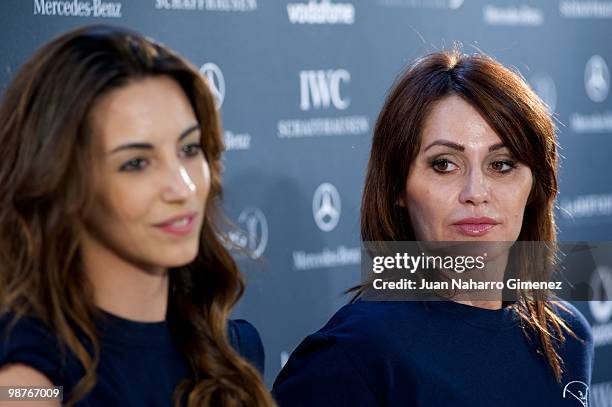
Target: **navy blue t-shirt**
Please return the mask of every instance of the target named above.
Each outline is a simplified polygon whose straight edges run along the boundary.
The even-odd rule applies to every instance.
[[[188,365],[178,351],[173,342],[167,322],[134,322],[104,312],[105,318],[97,324],[100,330],[100,361],[97,371],[97,380],[94,389],[76,405],[81,406],[174,406],[173,394],[177,386],[189,373]],[[30,318],[22,318],[6,337],[7,327],[12,318],[6,314],[0,321],[0,366],[12,363],[22,363],[30,366],[46,375],[55,386],[63,386],[65,401],[69,396],[71,391],[84,374],[82,366],[73,354],[69,353],[63,359],[56,338],[37,320]],[[263,374],[264,366],[264,351],[260,337],[254,326],[243,320],[229,320],[228,331],[231,344],[238,353],[246,359]]]
[[[375,406],[478,407],[554,406],[585,407],[583,401],[590,385],[593,354],[592,334],[589,324],[576,308],[565,302],[574,315],[559,310],[560,315],[584,343],[568,335],[565,343],[558,351],[565,364],[561,384],[557,383],[546,359],[538,352],[533,333],[524,335],[515,308],[509,307],[498,310],[489,310],[450,301],[415,302],[372,302],[358,301],[340,309],[322,329],[306,338],[293,353],[275,381],[273,393],[281,407],[320,406]]]

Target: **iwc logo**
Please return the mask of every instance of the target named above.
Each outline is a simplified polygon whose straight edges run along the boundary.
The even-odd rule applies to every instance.
[[[579,402],[581,406],[586,407],[588,406],[588,396],[589,388],[587,384],[583,382],[579,381],[571,381],[564,386],[563,393],[563,398],[574,398]]]
[[[600,55],[593,55],[586,64],[584,76],[585,86],[586,92],[589,98],[594,102],[603,102],[607,97],[609,91],[610,79],[608,67],[605,60]]]
[[[330,183],[323,183],[317,187],[314,193],[312,205],[314,220],[320,230],[327,232],[332,231],[337,225],[339,221],[341,213],[341,202],[339,193],[335,186]]]
[[[222,105],[224,100],[225,94],[225,83],[223,74],[220,68],[216,64],[212,63],[206,63],[200,68],[200,72],[205,76],[206,76],[209,87],[215,99],[218,110]]]
[[[350,104],[350,99],[342,97],[340,90],[340,85],[344,83],[350,83],[351,73],[344,69],[338,69],[336,70],[308,70],[300,71],[300,110],[307,111],[312,108],[317,109],[327,109],[332,105],[339,110],[344,110],[348,108]]]

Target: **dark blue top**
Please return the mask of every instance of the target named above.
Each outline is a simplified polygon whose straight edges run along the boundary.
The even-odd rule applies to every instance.
[[[176,387],[189,373],[187,364],[174,345],[167,322],[135,322],[105,313],[104,323],[99,322],[100,334],[101,359],[97,371],[96,387],[77,406],[173,406],[173,393]],[[65,401],[85,371],[74,355],[70,353],[63,359],[56,339],[39,321],[29,318],[21,319],[6,338],[7,327],[11,319],[9,315],[5,315],[0,321],[0,366],[11,363],[22,363],[30,366],[46,375],[55,386],[63,386]],[[229,320],[228,327],[230,342],[236,351],[248,360],[263,374],[264,366],[264,351],[260,337],[254,326],[243,320]]]
[[[577,335],[584,339],[584,344],[566,334],[567,342],[558,350],[565,363],[562,383],[558,385],[546,359],[537,352],[533,334],[524,335],[515,310],[509,307],[498,310],[489,310],[448,301],[426,302],[359,302],[345,306],[319,331],[309,336],[298,346],[276,379],[273,392],[281,407],[320,406],[383,406],[470,407],[562,406],[583,407],[587,405],[581,402],[590,383],[593,352],[592,334],[589,324],[576,308],[565,302],[574,314],[559,312]]]

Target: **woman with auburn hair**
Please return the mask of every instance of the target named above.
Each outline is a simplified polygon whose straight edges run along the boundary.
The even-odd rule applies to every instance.
[[[557,190],[557,159],[555,129],[546,107],[520,76],[491,58],[480,55],[465,55],[456,50],[432,53],[416,61],[395,81],[376,123],[362,201],[361,234],[363,243],[374,242],[450,242],[476,245],[499,242],[540,242],[546,247],[557,247],[553,209]],[[338,311],[322,329],[306,338],[294,352],[274,383],[273,393],[281,406],[537,406],[587,406],[593,354],[592,333],[584,317],[569,303],[556,300],[549,291],[515,290],[511,300],[501,295],[481,300],[449,296],[431,302],[421,299],[398,301],[367,300],[371,286],[366,283],[356,288],[352,302]],[[522,277],[549,277],[554,265],[554,251],[544,251],[543,266],[536,269],[525,250],[511,253],[508,247],[487,260],[504,270],[513,263]]]
[[[271,406],[275,405],[262,380],[263,348],[257,331],[245,320],[228,321],[229,312],[244,291],[239,270],[222,243],[218,226],[222,143],[219,119],[211,93],[199,71],[171,50],[132,31],[108,26],[91,26],[68,32],[45,45],[22,67],[6,91],[0,110],[0,233],[0,386],[63,386],[63,400],[69,405],[176,405]]]

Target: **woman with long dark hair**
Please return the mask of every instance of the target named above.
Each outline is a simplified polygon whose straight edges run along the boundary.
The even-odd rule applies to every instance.
[[[487,56],[461,54],[458,50],[432,53],[416,61],[398,78],[387,98],[375,126],[362,201],[361,236],[363,243],[385,248],[393,242],[420,242],[423,248],[434,242],[462,242],[475,245],[499,242],[530,242],[547,248],[535,263],[528,249],[500,251],[493,262],[503,270],[510,266],[526,281],[537,276],[547,279],[554,268],[556,239],[554,204],[557,191],[557,150],[554,126],[546,107],[520,76]],[[305,339],[296,349],[275,381],[273,393],[281,406],[536,406],[587,405],[593,354],[592,335],[587,321],[569,302],[555,301],[549,290],[515,289],[510,299],[501,295],[480,300],[469,297],[440,296],[435,300],[367,301],[372,286],[366,283],[354,290],[355,298],[333,316],[325,327]]]
[[[175,405],[273,406],[273,401],[262,381],[263,349],[257,331],[245,321],[228,321],[228,315],[244,289],[240,273],[222,240],[219,208],[222,143],[219,118],[212,95],[197,69],[169,49],[132,31],[106,26],[90,26],[70,32],[47,43],[24,64],[4,94],[0,112],[0,322],[0,385],[62,386],[67,405]]]

